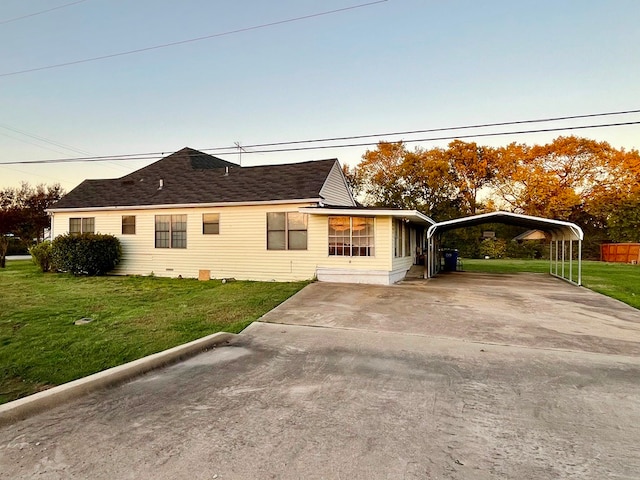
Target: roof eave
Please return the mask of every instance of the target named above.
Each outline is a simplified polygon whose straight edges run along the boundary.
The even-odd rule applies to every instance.
[[[238,202],[222,202],[200,203],[178,204],[140,205],[107,206],[95,207],[82,207],[54,208],[46,209],[47,213],[76,212],[101,211],[130,210],[146,210],[169,209],[198,208],[230,207],[237,206],[270,205],[307,203],[318,204],[323,200],[319,198],[288,199],[282,200],[254,201]]]
[[[403,210],[381,209],[365,209],[356,207],[352,208],[342,208],[320,207],[300,207],[299,211],[315,215],[322,215],[327,216],[331,215],[346,216],[352,216],[356,215],[363,216],[387,216],[401,218],[406,218],[415,223],[427,225],[433,225],[437,222],[417,210]]]

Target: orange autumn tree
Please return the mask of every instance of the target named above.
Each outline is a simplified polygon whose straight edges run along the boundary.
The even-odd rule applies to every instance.
[[[544,145],[530,145],[513,143],[501,148],[480,146],[473,142],[452,141],[446,148],[408,150],[402,142],[380,142],[376,148],[366,152],[357,167],[348,171],[353,183],[359,190],[361,200],[372,205],[418,209],[438,220],[447,219],[494,209],[500,209],[537,216],[574,221],[584,228],[595,253],[599,242],[607,240],[622,241],[640,241],[640,153],[636,150],[615,149],[607,143],[573,136],[561,136]]]
[[[407,197],[406,182],[403,175],[403,164],[408,151],[402,142],[379,142],[375,150],[368,150],[363,154],[361,162],[357,166],[351,177],[359,179],[360,192],[364,197],[365,203],[376,206],[384,206],[406,208],[411,201]]]
[[[425,150],[417,148],[410,152],[402,142],[379,142],[376,149],[366,151],[358,165],[347,173],[351,183],[357,184],[357,192],[364,203],[371,205],[413,209],[417,209],[428,215],[436,215],[447,208],[455,191],[452,174],[442,149]]]
[[[498,162],[497,152],[493,147],[479,146],[474,142],[465,142],[458,140],[453,140],[445,151],[445,157],[449,164],[457,191],[462,203],[465,212],[472,215],[477,213],[480,206],[478,196],[482,188],[488,185],[497,174]]]
[[[405,178],[407,187],[407,197],[415,199],[412,203],[413,207],[422,211],[428,215],[440,218],[451,216],[450,212],[456,197],[455,180],[443,149],[435,148],[427,150],[417,148],[413,151],[407,152],[403,166],[403,174]]]
[[[635,149],[628,151],[622,149],[615,151],[610,159],[608,168],[613,181],[599,184],[588,202],[587,209],[594,215],[599,217],[606,226],[608,237],[612,240],[618,242],[640,242],[640,153]]]
[[[572,219],[603,186],[615,182],[615,177],[610,169],[611,159],[616,151],[607,143],[572,136],[557,138],[549,144],[530,146],[513,143],[499,150],[497,173],[493,183],[497,196],[513,211],[527,214],[559,219]]]

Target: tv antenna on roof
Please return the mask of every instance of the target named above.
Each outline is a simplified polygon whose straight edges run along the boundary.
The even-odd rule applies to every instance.
[[[233,143],[235,144],[235,145],[238,150],[239,165],[241,168],[242,164],[241,162],[242,156],[242,152],[248,152],[241,146],[240,142],[237,141]]]

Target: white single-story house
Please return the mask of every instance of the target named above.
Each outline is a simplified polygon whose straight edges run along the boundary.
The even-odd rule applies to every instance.
[[[49,211],[52,217],[52,239],[61,234],[91,232],[115,235],[120,239],[123,251],[122,260],[113,273],[193,278],[230,278],[266,281],[290,281],[316,278],[321,281],[391,284],[401,280],[423,252],[426,230],[436,222],[418,211],[361,207],[354,199],[338,161],[334,159],[265,166],[242,167],[190,148],[185,148],[119,179],[86,180],[66,195]]]

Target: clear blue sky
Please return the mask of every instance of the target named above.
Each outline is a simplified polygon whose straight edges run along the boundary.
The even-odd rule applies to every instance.
[[[227,36],[88,63],[9,76],[0,76],[0,162],[77,157],[81,151],[96,155],[175,151],[185,146],[199,148],[365,134],[634,109],[640,108],[640,3],[636,0],[569,0],[469,1],[390,0],[376,5]],[[73,0],[2,0],[0,11],[0,74],[168,43],[356,5],[367,0],[87,0],[68,7],[10,22],[4,21],[68,3]],[[86,178],[120,177],[150,162],[130,162],[0,166],[0,187],[57,182],[68,190]],[[243,154],[244,166],[337,157],[343,163],[356,164],[367,147],[274,154]],[[640,125],[575,131],[576,135],[608,141],[615,147],[640,148]],[[483,145],[502,145],[511,142],[542,143],[560,133],[478,138]],[[576,124],[640,120],[639,114],[569,123]],[[72,147],[76,151],[39,141],[15,130]],[[447,141],[421,144],[425,147],[446,145]],[[237,154],[220,157],[237,162]]]

